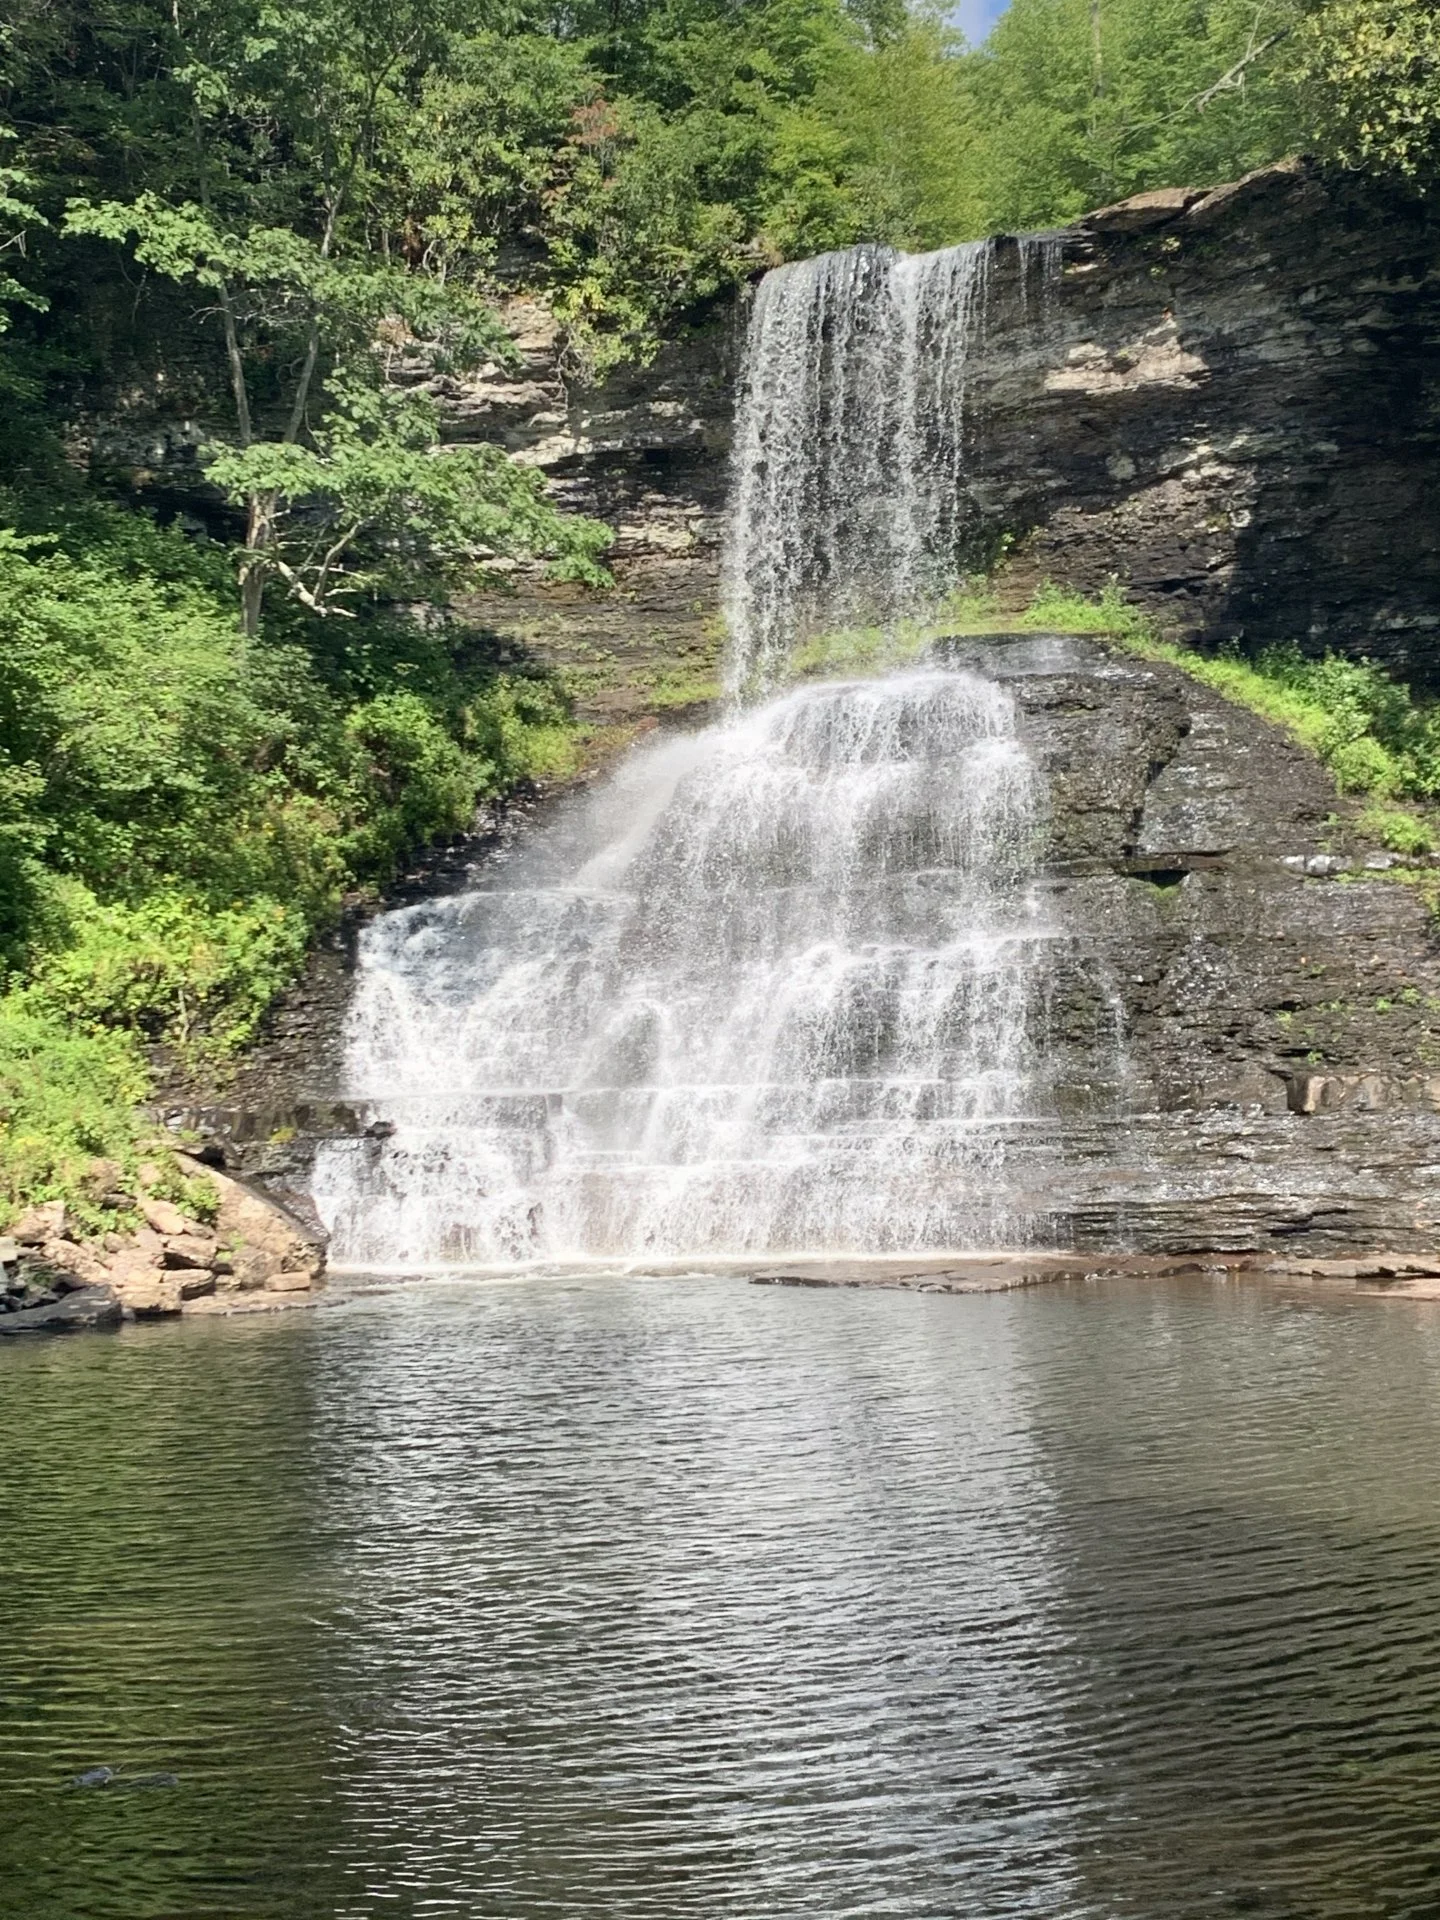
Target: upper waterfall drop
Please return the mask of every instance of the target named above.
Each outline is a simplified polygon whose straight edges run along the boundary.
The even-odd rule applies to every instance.
[[[984,331],[994,242],[986,240],[915,256],[868,245],[780,267],[765,276],[755,296],[738,393],[731,504],[721,587],[729,636],[726,681],[732,699],[764,692],[783,682],[794,647],[808,634],[846,624],[888,621],[924,608],[953,584],[966,523],[963,475],[968,370]]]

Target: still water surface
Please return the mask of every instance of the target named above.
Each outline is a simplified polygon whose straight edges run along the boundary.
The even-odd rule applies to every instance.
[[[1117,1283],[968,1298],[756,1289],[737,1280],[583,1279],[419,1285],[277,1320],[155,1328],[1,1352],[0,1914],[34,1920],[463,1915],[502,1920],[788,1915],[1155,1920],[1240,1913],[1327,1920],[1440,1912],[1440,1309],[1420,1303],[1323,1301],[1234,1286]],[[66,1778],[93,1765],[174,1772],[174,1786],[74,1790]]]

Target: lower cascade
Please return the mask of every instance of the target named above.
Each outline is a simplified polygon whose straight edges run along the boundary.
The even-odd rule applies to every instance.
[[[964,1248],[1024,1236],[1023,1205],[1006,1179],[1007,1146],[1037,1114],[1036,1010],[1054,937],[1031,884],[1043,799],[1005,688],[966,671],[923,668],[872,680],[802,686],[708,730],[634,753],[600,789],[579,799],[475,892],[389,914],[367,932],[350,1032],[350,1092],[393,1127],[386,1137],[333,1141],[316,1166],[316,1195],[339,1267],[388,1269],[635,1256]]]

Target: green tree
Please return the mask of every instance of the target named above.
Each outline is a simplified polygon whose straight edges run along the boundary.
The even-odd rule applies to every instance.
[[[49,304],[44,294],[15,276],[6,266],[6,256],[23,255],[28,235],[44,224],[41,214],[25,194],[32,184],[30,177],[23,169],[0,164],[0,333],[7,331],[10,324],[9,307],[20,305],[42,313]],[[15,136],[8,130],[0,129],[0,153]]]
[[[970,66],[980,130],[976,159],[986,226],[1016,228],[1052,225],[1135,191],[1167,184],[1210,184],[1279,158],[1298,138],[1299,121],[1283,58],[1298,15],[1298,0],[1014,0]]]
[[[1425,184],[1440,171],[1440,9],[1424,0],[1332,0],[1306,19],[1297,37],[1297,78],[1305,94],[1312,130],[1321,148],[1349,166],[1385,169]]]
[[[160,39],[164,100],[186,128],[163,189],[147,188],[129,199],[71,200],[64,231],[128,244],[138,265],[205,294],[221,337],[234,409],[236,448],[210,452],[216,482],[246,513],[239,572],[244,631],[258,632],[266,585],[277,577],[314,612],[337,611],[363,580],[394,582],[407,565],[457,558],[479,541],[487,553],[548,554],[568,570],[599,579],[600,529],[550,509],[535,481],[484,450],[458,455],[441,450],[432,410],[386,378],[398,346],[456,364],[509,348],[475,282],[427,271],[429,262],[377,258],[366,229],[369,183],[383,124],[409,71],[437,53],[444,9],[422,0],[386,0],[363,9],[346,1],[197,0]],[[360,544],[384,542],[384,563],[343,580]]]

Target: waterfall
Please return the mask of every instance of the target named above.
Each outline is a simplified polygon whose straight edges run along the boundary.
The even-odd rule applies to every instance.
[[[1035,1020],[1055,935],[1032,884],[1046,807],[1008,689],[980,673],[925,663],[881,677],[785,685],[795,647],[818,626],[912,610],[948,584],[962,530],[967,368],[983,328],[991,249],[985,244],[911,258],[868,246],[777,270],[758,289],[739,400],[725,595],[731,633],[729,712],[716,726],[634,751],[602,785],[574,798],[469,893],[387,914],[366,931],[348,1035],[348,1094],[386,1125],[321,1150],[314,1185],[337,1267],[389,1269],[694,1255],[952,1250],[1018,1240],[1032,1229],[1020,1183],[1028,1133],[1047,1112]]]
[[[726,681],[733,697],[779,684],[796,643],[808,633],[853,623],[885,621],[920,610],[952,584],[967,514],[962,482],[967,372],[984,327],[993,243],[986,241],[916,256],[868,246],[788,265],[767,275],[756,294],[740,381],[730,524],[722,596],[731,640]]]

